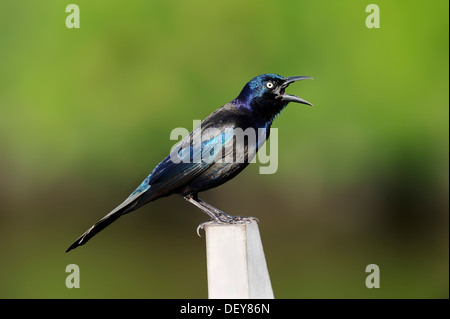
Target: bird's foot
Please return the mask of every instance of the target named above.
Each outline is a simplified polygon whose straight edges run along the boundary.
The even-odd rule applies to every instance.
[[[200,238],[201,237],[200,232],[200,230],[205,228],[207,226],[213,224],[244,224],[248,222],[257,221],[255,222],[259,223],[259,220],[255,217],[232,216],[227,214],[225,214],[225,216],[218,215],[216,219],[211,219],[202,223],[198,225],[197,230],[197,234]]]
[[[259,223],[259,219],[255,217],[249,216],[250,217],[238,216],[231,216],[231,221],[230,221],[227,223],[236,224],[250,222],[255,221],[258,223]]]

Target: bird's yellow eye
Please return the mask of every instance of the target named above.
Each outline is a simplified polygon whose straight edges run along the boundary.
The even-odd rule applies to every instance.
[[[266,83],[266,87],[270,89],[271,89],[275,86],[274,85],[271,81],[269,81]]]

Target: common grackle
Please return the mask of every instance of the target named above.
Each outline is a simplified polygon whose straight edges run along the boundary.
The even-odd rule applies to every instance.
[[[96,223],[83,234],[68,248],[67,252],[85,243],[100,231],[123,215],[131,212],[146,204],[159,198],[174,194],[178,194],[210,216],[213,222],[224,223],[234,223],[247,218],[230,216],[197,197],[198,193],[218,186],[233,178],[243,170],[253,158],[258,150],[268,137],[270,133],[270,127],[274,119],[286,106],[290,102],[312,105],[312,104],[294,95],[285,94],[286,87],[293,82],[312,78],[304,76],[284,77],[274,74],[264,74],[254,78],[246,84],[237,98],[221,107],[208,116],[202,123],[180,142],[178,147],[174,148],[169,155],[156,166],[150,174],[125,201]],[[243,138],[239,138],[237,131],[247,133],[252,130],[256,133],[256,139],[251,139],[249,134],[244,134]],[[203,228],[204,223],[198,226]]]

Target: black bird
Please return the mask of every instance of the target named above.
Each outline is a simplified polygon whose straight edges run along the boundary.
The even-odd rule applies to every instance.
[[[294,95],[285,94],[286,87],[293,82],[312,78],[305,76],[284,77],[274,74],[264,74],[254,78],[246,84],[237,98],[221,107],[208,116],[203,122],[178,144],[168,156],[156,166],[150,174],[125,201],[96,223],[83,234],[68,248],[66,252],[86,243],[90,239],[121,216],[131,212],[146,204],[159,198],[174,194],[178,194],[210,216],[213,222],[226,223],[233,223],[244,218],[230,216],[202,200],[198,197],[198,193],[218,186],[233,178],[246,167],[269,136],[270,132],[270,127],[274,119],[286,106],[290,102],[312,105],[312,104]],[[256,138],[251,139],[252,129]],[[204,224],[200,224],[198,228],[202,228]]]

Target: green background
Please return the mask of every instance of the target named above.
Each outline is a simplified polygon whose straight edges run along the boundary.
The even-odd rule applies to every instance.
[[[235,98],[247,81],[262,73],[312,76],[315,80],[298,82],[287,90],[315,104],[313,108],[291,103],[273,123],[279,129],[278,170],[274,175],[260,175],[258,164],[251,165],[233,181],[201,195],[204,199],[232,215],[257,215],[275,298],[449,298],[448,141],[449,65],[448,1],[374,1],[380,8],[380,30],[365,27],[367,1],[97,1],[5,1],[0,6],[0,298],[207,298],[205,239],[196,236],[195,229],[207,216],[178,196],[160,199],[117,221],[86,245],[66,254],[65,250],[82,232],[124,200],[169,151],[173,144],[168,135],[176,126],[191,129],[193,119],[202,119],[218,107]],[[81,271],[81,289],[70,289],[65,287],[66,265],[76,263]],[[381,289],[367,289],[365,267],[375,262],[381,269]],[[80,6],[81,29],[67,29],[65,7],[72,2]]]

